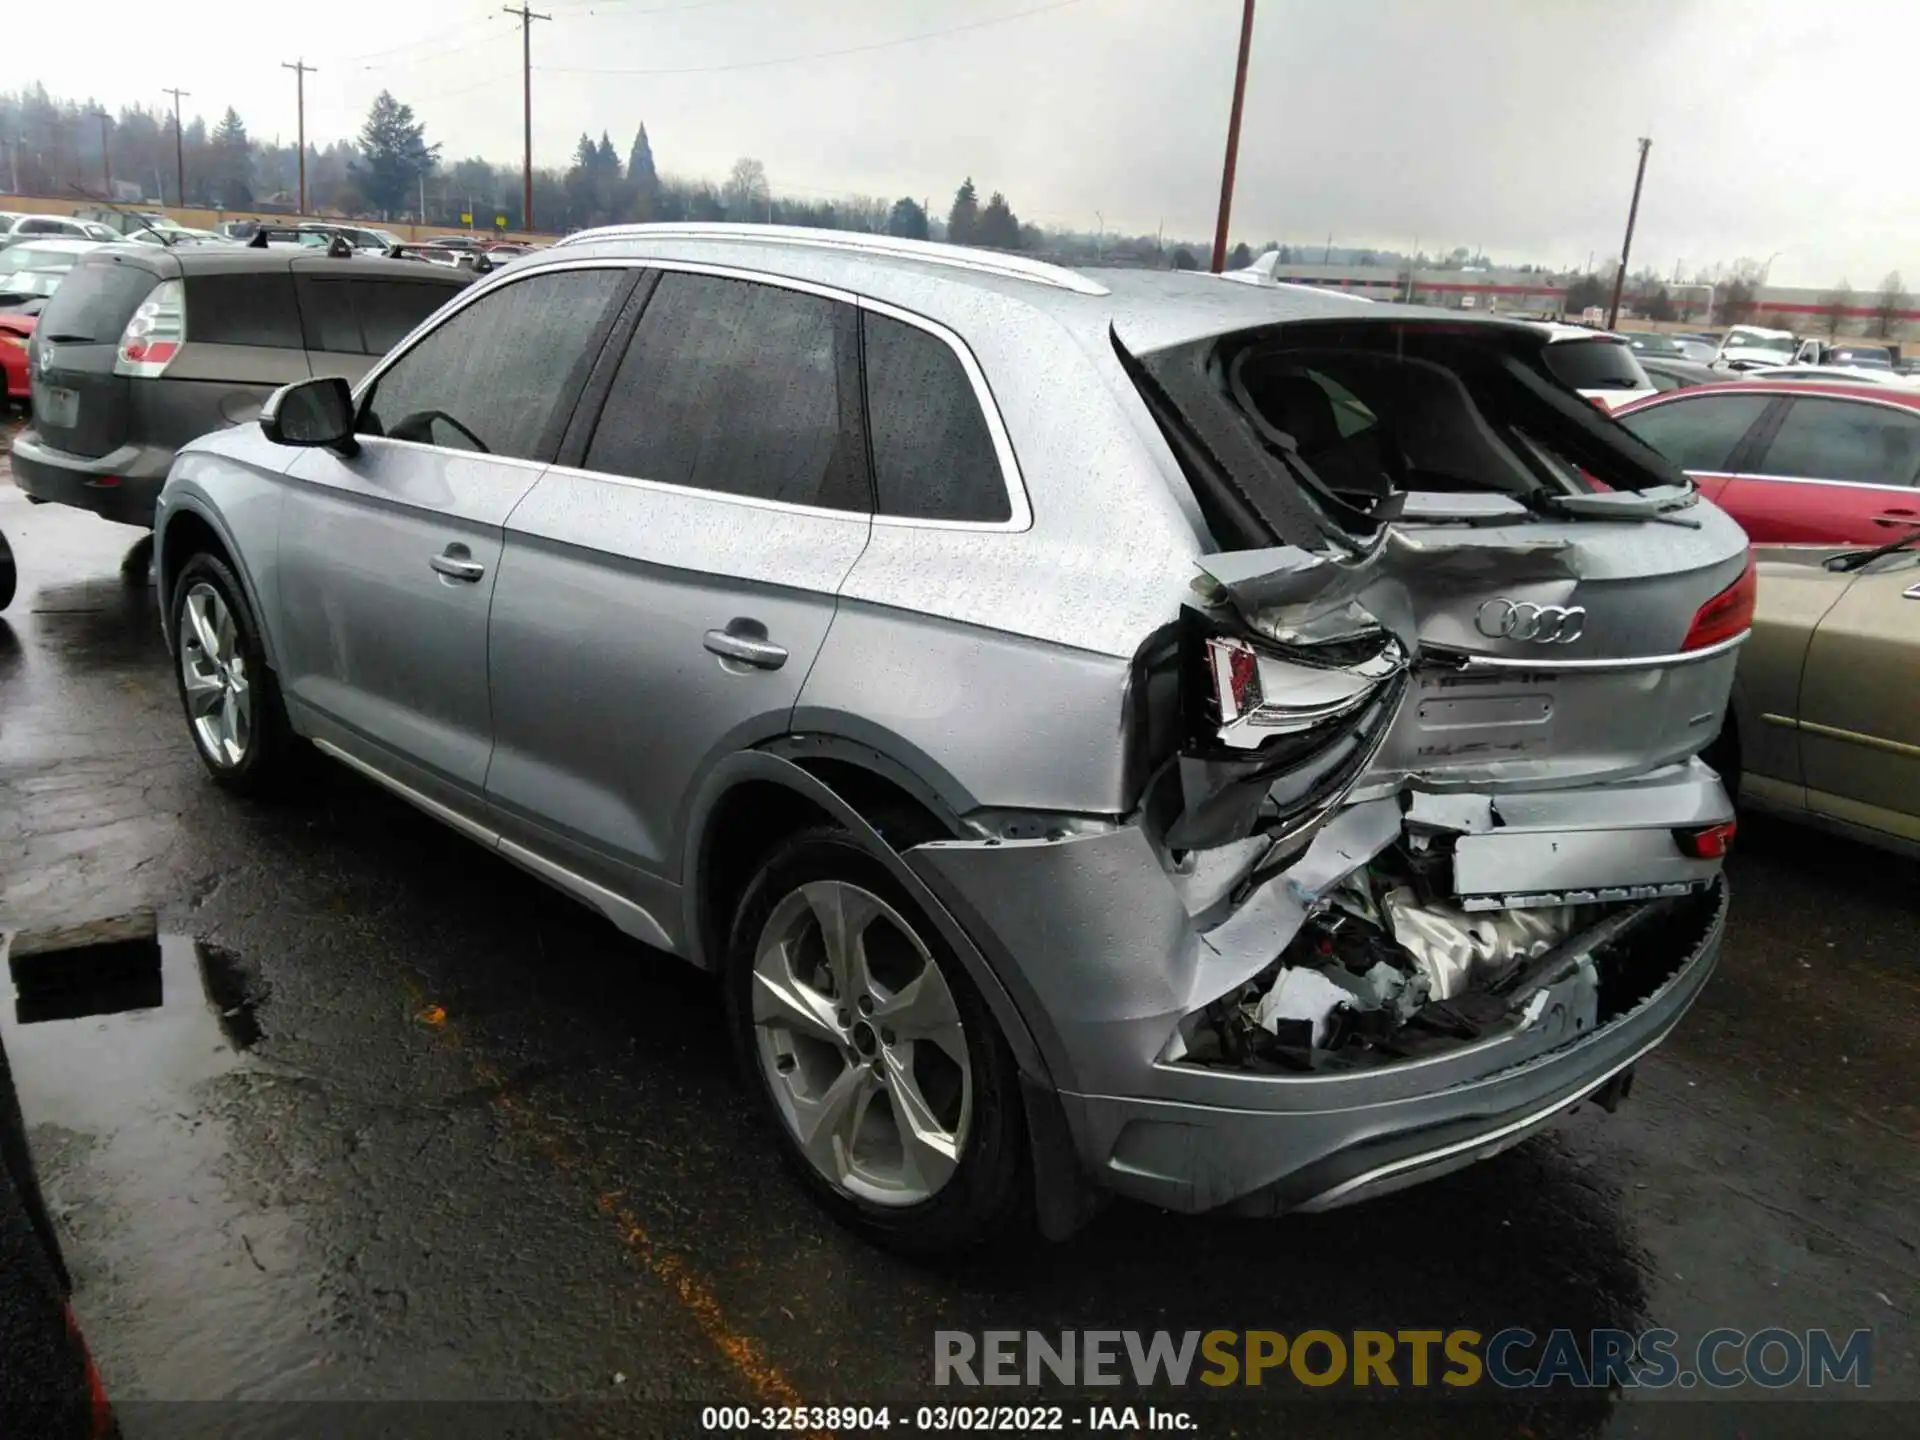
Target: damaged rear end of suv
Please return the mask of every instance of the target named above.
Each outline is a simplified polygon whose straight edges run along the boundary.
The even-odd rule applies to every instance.
[[[1555,378],[1539,326],[1301,300],[1298,317],[1223,324],[1226,306],[1117,305],[1107,334],[1118,381],[1145,412],[1194,499],[1209,539],[1178,617],[1140,647],[1127,690],[1125,734],[1135,806],[1116,821],[919,845],[904,856],[1009,982],[1045,1048],[1082,1173],[1107,1189],[1178,1210],[1317,1211],[1387,1192],[1500,1152],[1585,1099],[1611,1109],[1628,1093],[1635,1063],[1679,1022],[1718,959],[1734,811],[1716,773],[1697,757],[1717,732],[1754,604],[1747,538],[1679,472]]]

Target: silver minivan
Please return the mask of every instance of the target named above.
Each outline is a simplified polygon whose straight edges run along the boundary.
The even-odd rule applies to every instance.
[[[1716,734],[1754,601],[1746,537],[1677,471],[1554,376],[1541,327],[1170,272],[1071,272],[1013,256],[874,236],[745,226],[643,226],[585,232],[476,284],[401,342],[357,386],[322,378],[281,389],[258,421],[187,445],[161,494],[156,564],[188,730],[213,778],[239,792],[286,784],[303,741],[603,913],[636,940],[719,972],[747,1079],[797,1177],[837,1217],[903,1250],[951,1249],[1025,1226],[1065,1235],[1110,1193],[1180,1210],[1325,1210],[1445,1172],[1513,1145],[1585,1098],[1611,1108],[1705,983],[1722,942],[1732,807],[1699,752]]]

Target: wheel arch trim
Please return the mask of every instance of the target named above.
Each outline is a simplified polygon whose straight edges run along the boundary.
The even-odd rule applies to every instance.
[[[729,793],[750,782],[769,782],[788,788],[826,813],[888,870],[935,926],[986,1001],[1024,1074],[1054,1089],[1051,1070],[1026,1018],[977,944],[920,877],[857,810],[821,780],[791,760],[764,750],[738,752],[719,763],[704,779],[692,805],[683,862],[682,929],[687,957],[702,968],[717,969],[722,957],[711,952],[703,920],[704,894],[708,882],[710,822]]]
[[[175,529],[181,516],[189,515],[209,528],[221,545],[225,562],[240,581],[269,665],[277,672],[280,668],[276,642],[269,620],[269,613],[260,596],[258,583],[230,529],[216,511],[186,496],[179,496],[167,505],[155,528],[155,555],[157,578],[163,590],[159,596],[162,633],[170,652],[173,645],[171,627],[173,596],[167,586],[167,534]]]

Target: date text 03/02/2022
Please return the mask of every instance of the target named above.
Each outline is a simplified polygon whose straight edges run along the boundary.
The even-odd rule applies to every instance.
[[[1071,1430],[1180,1433],[1198,1430],[1190,1412],[1147,1405],[981,1405],[859,1406],[709,1406],[701,1409],[702,1428],[709,1431],[760,1431],[805,1433],[886,1431],[896,1428],[915,1431],[1031,1434]]]

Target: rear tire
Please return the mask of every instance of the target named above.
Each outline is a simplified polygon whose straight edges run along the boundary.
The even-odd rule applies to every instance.
[[[190,736],[202,763],[217,783],[237,793],[257,796],[277,792],[292,778],[294,737],[245,592],[227,564],[209,552],[192,554],[180,571],[169,600],[175,678]]]
[[[730,1028],[746,1078],[794,1175],[835,1220],[887,1249],[923,1256],[962,1250],[1031,1229],[1031,1185],[1023,1105],[1015,1061],[987,1006],[957,958],[894,876],[845,831],[825,825],[795,834],[763,860],[737,906],[726,954],[725,987]]]

